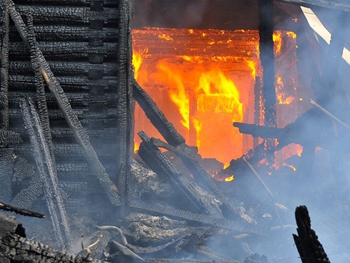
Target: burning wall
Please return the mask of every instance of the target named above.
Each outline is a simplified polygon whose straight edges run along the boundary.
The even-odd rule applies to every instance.
[[[223,163],[227,163],[232,159],[240,157],[255,145],[252,138],[242,134],[236,129],[232,127],[232,122],[262,123],[264,115],[262,107],[259,52],[259,36],[257,30],[221,30],[211,29],[203,30],[158,28],[133,29],[133,62],[135,69],[135,77],[138,82],[150,95],[176,128],[185,138],[189,145],[197,146],[201,155],[205,158],[215,158]],[[303,110],[299,104],[298,84],[296,64],[296,33],[277,30],[274,35],[275,51],[277,110],[278,127],[283,127],[298,117]],[[135,132],[145,129],[149,135],[156,137],[160,137],[141,111],[137,106],[135,117]],[[139,142],[137,134],[135,140],[135,150]],[[296,152],[296,147],[291,147],[289,151]]]

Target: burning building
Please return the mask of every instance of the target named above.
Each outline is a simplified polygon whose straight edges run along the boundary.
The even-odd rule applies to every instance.
[[[141,1],[57,1],[3,0],[1,4],[1,113],[1,166],[0,208],[41,217],[45,214],[45,219],[21,218],[30,236],[57,248],[80,254],[70,260],[92,260],[89,256],[99,257],[106,262],[210,262],[299,262],[291,241],[295,226],[291,211],[299,204],[310,205],[320,223],[320,227],[338,248],[331,247],[334,258],[343,260],[348,257],[340,235],[325,231],[333,223],[340,232],[346,229],[348,200],[347,187],[349,152],[345,146],[348,139],[347,109],[348,45],[346,28],[350,6],[342,0],[328,6],[322,1],[277,1],[181,0],[172,2],[159,0]],[[28,241],[19,225],[4,218],[7,227],[3,230],[12,233],[7,239],[0,233],[2,244],[11,248],[13,237],[20,247]],[[22,253],[4,252],[1,256],[8,262],[15,262]],[[40,246],[35,243],[24,249],[26,257],[33,257],[32,248]],[[328,258],[322,251],[318,251],[318,259]],[[302,234],[296,240],[299,254]],[[300,213],[297,219],[299,231],[301,218]],[[343,218],[332,216],[340,213]]]

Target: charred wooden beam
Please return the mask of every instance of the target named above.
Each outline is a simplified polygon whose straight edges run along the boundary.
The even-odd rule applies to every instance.
[[[167,119],[152,99],[136,81],[135,81],[133,85],[133,94],[135,99],[143,110],[152,123],[169,144],[175,147],[186,142],[182,135],[178,133],[173,125]]]
[[[23,113],[24,122],[30,136],[30,139],[33,147],[33,151],[38,169],[40,178],[44,188],[45,197],[54,229],[54,232],[58,240],[61,247],[70,246],[71,239],[69,226],[61,193],[58,184],[56,167],[54,165],[49,147],[44,135],[44,132],[41,126],[39,118],[32,101],[27,102],[23,99],[21,106]]]
[[[80,41],[88,41],[90,36],[101,38],[108,42],[116,42],[118,38],[117,36],[118,30],[110,28],[104,28],[98,33],[92,33],[90,28],[86,26],[76,26],[56,25],[48,26],[38,25],[33,28],[36,33],[36,37],[38,41],[73,41],[71,42]],[[10,38],[14,39],[18,38],[18,33],[13,32],[10,26]]]
[[[207,187],[210,192],[214,195],[217,200],[235,215],[240,216],[237,213],[239,205],[234,202],[224,195],[217,185],[213,179],[204,168],[200,165],[198,161],[194,155],[186,144],[182,144],[177,147],[173,147],[158,139],[153,139],[152,137],[153,144],[157,146],[171,151],[180,157],[182,161],[196,179]]]
[[[212,216],[196,213],[191,212],[176,208],[169,205],[165,205],[161,203],[153,202],[148,202],[140,200],[136,197],[131,199],[130,204],[132,207],[146,211],[149,213],[154,213],[159,214],[195,222],[205,225],[208,225],[222,228],[227,229],[236,233],[249,233],[255,235],[266,235],[269,231],[266,226],[259,225],[255,225],[243,222],[237,222],[223,218],[212,217]]]
[[[98,20],[102,23],[117,23],[119,16],[118,11],[114,8],[104,8],[103,12],[94,12],[90,10],[90,8],[79,6],[68,7],[52,5],[48,6],[42,5],[22,5],[17,7],[20,13],[25,12],[30,8],[33,10],[33,19],[39,23],[67,23],[71,25],[88,25],[91,19]]]
[[[117,103],[117,114],[118,118],[117,127],[117,137],[118,135],[117,147],[116,166],[119,171],[118,178],[116,178],[117,185],[119,189],[121,198],[121,213],[124,214],[127,200],[127,195],[128,177],[129,169],[122,169],[123,166],[130,167],[130,157],[133,151],[133,118],[134,112],[133,95],[133,89],[132,85],[133,75],[131,65],[132,50],[131,45],[132,42],[131,37],[131,23],[132,3],[128,0],[121,0],[119,4],[119,12],[118,43],[118,56],[117,61],[119,65],[118,78]]]
[[[53,74],[48,63],[40,50],[37,46],[36,51],[37,60],[40,65],[41,74],[42,74],[50,90],[54,95],[58,103],[60,108],[63,112],[64,116],[76,139],[82,147],[86,157],[91,164],[101,185],[105,191],[110,201],[114,205],[119,206],[120,202],[116,186],[110,179],[90,142],[88,135],[74,112],[66,95],[59,83]],[[20,14],[18,13],[12,0],[9,0],[9,13],[23,41],[30,51],[31,46],[28,41],[28,32],[25,24]]]
[[[40,218],[44,218],[46,217],[44,214],[33,211],[26,209],[17,207],[7,204],[0,202],[0,208],[1,210],[13,212],[22,215],[27,216]]]
[[[116,77],[117,73],[117,68],[118,64],[113,62],[109,63],[104,63],[104,65],[98,66],[100,65],[93,64],[86,62],[82,62],[76,63],[78,62],[64,61],[65,62],[57,61],[51,61],[50,64],[51,69],[57,78],[61,76],[68,76],[72,75],[79,76],[88,76],[98,72],[104,76]],[[30,62],[22,61],[20,63],[17,61],[9,61],[9,69],[10,73],[15,73],[19,75],[25,75],[29,73],[32,67]]]
[[[68,60],[88,60],[93,63],[91,55],[99,56],[103,59],[112,58],[117,58],[117,43],[106,43],[101,47],[91,47],[87,45],[83,42],[44,42],[39,45],[40,50],[44,53],[46,58],[52,60],[57,60],[61,59]],[[16,58],[25,59],[29,55],[24,52],[23,51],[26,46],[19,42],[11,42],[10,45],[10,56],[16,56]]]
[[[55,177],[57,177],[57,173],[55,157],[53,150],[52,136],[50,126],[48,110],[46,98],[45,93],[45,88],[42,76],[40,70],[40,65],[38,60],[37,47],[33,25],[33,19],[30,9],[26,13],[27,17],[28,29],[28,34],[27,39],[29,44],[31,48],[30,48],[32,67],[34,71],[35,79],[35,84],[37,92],[38,115],[39,117],[43,133],[48,149],[50,153],[50,160],[52,164],[53,173],[55,174]]]
[[[274,53],[273,32],[274,28],[273,13],[273,0],[259,0],[259,36],[260,56],[261,64],[263,72],[262,87],[262,94],[265,111],[265,126],[276,127],[276,103],[275,80]]]
[[[169,144],[164,143],[160,140],[152,139],[155,145],[168,149],[178,155],[192,174],[212,192],[219,201],[227,207],[230,211],[235,213],[237,206],[233,201],[224,196],[220,189],[219,189],[211,176],[207,172],[198,162],[192,153],[188,145],[185,144],[185,140],[183,137],[167,119],[149,95],[135,82],[133,86],[135,99],[144,111],[146,115],[161,134]]]
[[[311,227],[311,222],[309,214],[306,206],[298,206],[295,211],[295,215],[297,226],[297,234],[292,234],[299,253],[301,261],[304,263],[313,263],[320,262],[331,263],[321,243],[320,242],[316,233]]]
[[[199,193],[195,186],[198,185],[190,178],[182,174],[175,168],[167,157],[162,153],[148,136],[143,132],[139,132],[139,136],[141,137],[142,141],[140,145],[139,152],[140,157],[147,163],[152,170],[158,174],[161,178],[171,180],[176,188],[182,193],[178,198],[177,202],[182,199],[182,202],[191,202],[194,206],[196,208],[196,212],[204,211],[214,217],[222,218],[222,214],[218,206],[213,204],[209,201],[204,198],[201,193]],[[183,199],[183,194],[186,198],[187,199]],[[204,189],[201,191],[205,192]]]
[[[272,150],[276,151],[291,143],[296,143],[304,146],[309,145],[319,146],[325,148],[329,148],[336,138],[331,123],[332,118],[325,118],[325,114],[317,108],[312,108],[304,113],[295,120],[287,125],[283,128],[276,128],[244,123],[234,122],[234,126],[239,128],[240,132],[247,134],[250,134],[255,137],[268,138],[276,138],[278,141],[278,145]]]

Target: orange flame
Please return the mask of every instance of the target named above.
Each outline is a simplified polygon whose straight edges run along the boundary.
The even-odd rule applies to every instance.
[[[290,96],[286,97],[286,94],[283,92],[284,84],[281,77],[279,75],[276,80],[276,96],[278,104],[289,104],[294,101],[294,97]]]
[[[201,112],[208,112],[208,111],[217,113],[222,112],[228,113],[232,113],[232,121],[243,121],[243,114],[242,110],[243,106],[239,99],[239,93],[233,81],[229,79],[219,70],[214,70],[202,74],[199,80],[199,85],[197,88],[197,93],[200,94],[197,101],[197,110]]]
[[[177,105],[182,118],[181,123],[186,129],[189,129],[189,97],[188,93],[185,88],[182,78],[183,77],[181,73],[170,67],[165,63],[157,63],[157,68],[160,70],[159,79],[166,79],[166,83],[174,83],[177,89],[170,89],[169,94],[172,101]]]
[[[256,77],[261,75],[260,69],[258,32],[239,30],[235,31],[215,30],[171,29],[148,28],[147,30],[133,30],[133,61],[135,78],[154,100],[169,120],[184,137],[189,144],[197,146],[200,154],[205,158],[213,157],[224,163],[239,157],[252,147],[253,142],[246,139],[244,143],[242,137],[238,130],[232,128],[232,121],[243,122],[241,121],[252,122],[251,114],[254,102],[254,95],[251,89],[254,85]],[[273,38],[275,45],[275,54],[279,54],[282,50],[282,38],[295,38],[296,34],[276,31]],[[282,93],[284,85],[281,77],[276,79],[276,92],[279,103],[287,104],[291,102],[292,97],[288,97]],[[149,124],[142,123],[139,127],[148,131],[145,127]],[[262,113],[260,121],[265,117]],[[160,136],[155,133],[150,136]],[[142,115],[140,110],[137,117]]]
[[[275,55],[279,55],[281,53],[282,49],[282,32],[280,31],[274,31],[273,35],[274,49],[274,53]]]

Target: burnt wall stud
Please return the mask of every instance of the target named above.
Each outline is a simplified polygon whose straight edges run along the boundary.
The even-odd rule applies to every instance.
[[[117,167],[118,171],[117,185],[120,193],[122,206],[122,214],[124,213],[126,202],[128,179],[127,178],[129,164],[132,151],[133,117],[132,81],[133,77],[131,63],[131,54],[132,50],[131,45],[131,15],[132,1],[128,0],[120,0],[119,3],[120,18],[119,25],[118,59],[119,69],[118,81],[117,102],[117,113],[118,119],[117,134],[118,138],[117,145],[118,143],[117,154]],[[125,166],[127,169],[120,169]]]
[[[259,6],[259,34],[260,58],[262,70],[263,77],[262,78],[262,95],[265,113],[265,117],[264,121],[266,126],[276,127],[276,102],[275,79],[274,54],[273,32],[274,28],[273,12],[274,10],[273,4],[273,0],[259,0],[258,4]],[[265,142],[265,147],[267,151],[266,158],[268,163],[273,163],[274,153],[271,149],[273,148],[275,141],[268,138]]]

